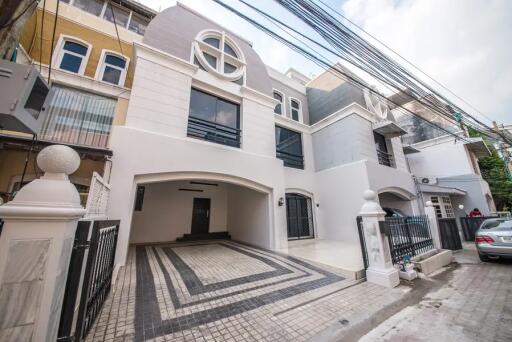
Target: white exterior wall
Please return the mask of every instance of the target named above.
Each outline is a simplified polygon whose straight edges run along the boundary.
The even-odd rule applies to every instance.
[[[256,246],[265,247],[269,246],[272,234],[268,219],[271,215],[272,205],[268,200],[269,195],[239,186],[233,185],[229,185],[229,189],[227,199],[227,205],[228,209],[227,222],[229,232],[232,238],[235,240],[248,242]]]
[[[423,143],[415,144],[414,147],[420,149],[421,153],[415,153],[408,156],[410,168],[412,173],[419,177],[447,177],[456,175],[475,174],[474,169],[466,151],[466,147],[460,142],[455,143],[453,138],[448,141],[442,141],[436,144],[434,141],[431,145],[423,145]]]
[[[355,114],[352,114],[323,128],[313,133],[314,156],[316,169],[318,171],[364,159],[367,160],[377,161],[377,157],[371,122]]]
[[[399,170],[409,173],[409,169],[407,163],[407,161],[405,155],[403,151],[403,146],[400,137],[390,138],[393,157],[395,164],[396,168]]]
[[[284,172],[282,161],[275,158],[274,116],[273,111],[274,99],[229,82],[205,83],[205,74],[197,73],[198,67],[143,45],[136,45],[136,68],[130,103],[125,126],[114,127],[111,137],[111,147],[113,151],[109,216],[119,218],[121,222],[116,262],[118,266],[124,264],[133,224],[132,219],[136,185],[148,183],[188,179],[210,179],[254,188],[266,193],[269,208],[264,219],[268,228],[272,233],[267,236],[264,247],[272,249],[286,248],[286,208],[277,206],[278,198],[285,196]],[[189,110],[190,90],[193,85],[212,91],[217,89],[222,97],[238,98],[241,105],[242,135],[242,148],[235,148],[186,137]],[[134,242],[140,237],[135,232]]]
[[[192,218],[193,200],[195,197],[211,199],[209,232],[214,232],[227,231],[227,185],[220,183],[216,186],[201,186],[202,192],[193,192],[179,191],[179,188],[195,188],[187,181],[155,183],[145,185],[145,191],[142,211],[134,211],[133,215],[132,228],[130,239],[130,243],[138,243],[172,241],[190,232]]]

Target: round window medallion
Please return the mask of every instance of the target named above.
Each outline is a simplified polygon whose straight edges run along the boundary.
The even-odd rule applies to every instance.
[[[230,81],[234,81],[239,79],[244,76],[246,63],[244,56],[241,50],[234,41],[223,32],[212,30],[206,30],[199,33],[194,42],[194,56],[199,64],[207,71],[216,74],[217,76]]]

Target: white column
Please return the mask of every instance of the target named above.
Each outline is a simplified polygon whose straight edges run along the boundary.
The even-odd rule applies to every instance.
[[[393,267],[389,246],[388,237],[380,232],[379,221],[384,221],[385,213],[377,202],[375,192],[371,190],[366,190],[363,195],[365,201],[361,209],[360,215],[362,219],[369,266],[366,272],[367,281],[391,288],[399,285],[399,274],[397,269]]]
[[[80,159],[77,153],[69,147],[61,145],[52,145],[42,150],[37,157],[38,166],[45,172],[44,176],[29,183],[20,190],[14,200],[0,207],[0,215],[5,221],[0,241],[0,341],[55,341],[56,339],[71,252],[78,220],[86,212],[80,205],[79,193],[67,177],[79,167]]]
[[[424,210],[429,220],[429,224],[432,236],[434,246],[437,250],[441,250],[442,249],[442,245],[441,243],[439,227],[436,214],[435,209],[431,201],[427,201],[425,204]]]

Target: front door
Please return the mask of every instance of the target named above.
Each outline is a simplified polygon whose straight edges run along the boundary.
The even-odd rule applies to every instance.
[[[314,238],[311,199],[307,197],[297,194],[286,194],[286,207],[287,217],[288,239]]]
[[[193,234],[204,234],[209,232],[210,203],[210,198],[194,198],[193,205],[192,221],[191,232]]]

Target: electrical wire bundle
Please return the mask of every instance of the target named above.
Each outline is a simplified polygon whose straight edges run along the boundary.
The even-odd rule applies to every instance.
[[[341,58],[380,81],[392,87],[397,91],[405,91],[423,106],[453,122],[460,122],[491,138],[496,138],[496,133],[505,142],[512,144],[509,138],[493,130],[478,119],[450,101],[442,94],[414,75],[360,36],[333,16],[332,11],[328,11],[313,0],[274,0],[277,2],[312,28],[339,52]]]

